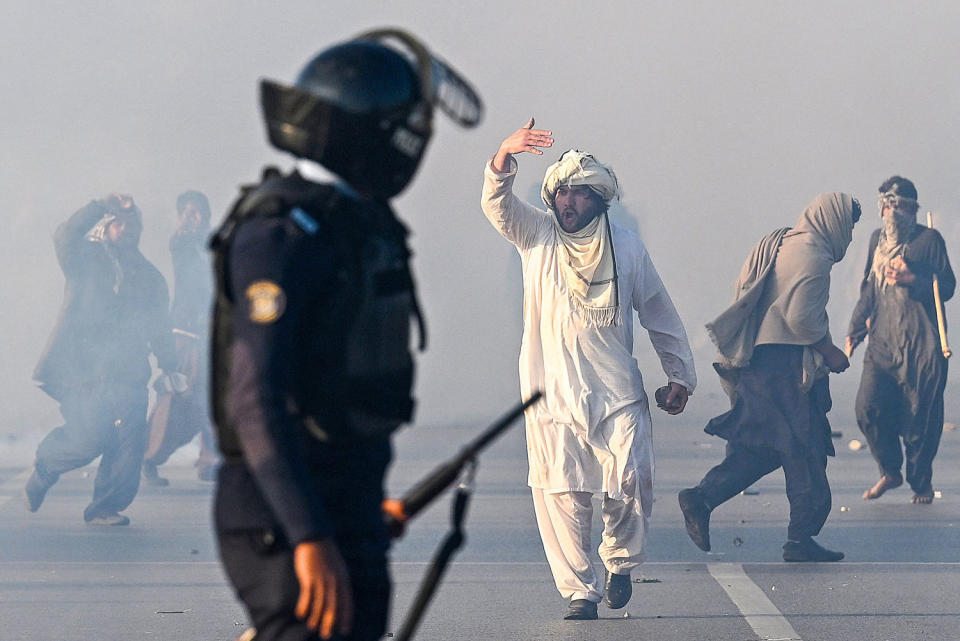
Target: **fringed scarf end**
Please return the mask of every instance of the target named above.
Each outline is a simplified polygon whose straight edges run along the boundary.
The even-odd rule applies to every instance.
[[[613,326],[619,326],[622,322],[622,318],[619,305],[610,307],[599,308],[589,307],[585,306],[582,301],[575,296],[570,296],[576,310],[583,317],[585,325],[594,327]]]

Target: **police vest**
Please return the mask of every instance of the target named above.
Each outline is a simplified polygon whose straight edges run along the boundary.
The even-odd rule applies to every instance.
[[[409,265],[410,253],[406,243],[407,231],[386,204],[357,200],[343,195],[333,186],[309,182],[294,174],[285,177],[269,172],[261,184],[245,191],[211,242],[214,257],[216,285],[213,326],[212,406],[221,451],[229,458],[241,456],[238,439],[227,418],[225,408],[232,342],[231,321],[236,309],[228,272],[230,246],[238,226],[254,217],[286,216],[293,219],[301,251],[335,252],[336,273],[328,295],[312,311],[303,336],[296,337],[306,352],[288,395],[289,411],[294,412],[308,433],[323,441],[352,441],[385,436],[412,418],[414,406],[412,392],[414,365],[409,346],[411,319],[418,323],[421,350],[425,347],[425,330]]]

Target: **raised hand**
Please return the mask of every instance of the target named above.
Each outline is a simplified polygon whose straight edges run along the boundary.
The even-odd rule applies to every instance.
[[[554,141],[550,130],[533,129],[535,121],[532,116],[525,126],[519,129],[505,139],[501,144],[493,160],[493,168],[500,173],[507,170],[509,166],[509,159],[513,154],[525,152],[542,155],[541,148],[551,148]]]
[[[885,268],[884,272],[886,283],[890,285],[911,285],[915,280],[915,276],[910,270],[906,263],[901,256],[895,256]]]

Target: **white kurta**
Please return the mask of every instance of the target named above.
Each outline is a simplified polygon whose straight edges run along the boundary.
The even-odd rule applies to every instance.
[[[610,223],[617,267],[622,323],[600,327],[586,326],[567,296],[556,258],[558,242],[553,214],[536,208],[518,199],[512,192],[517,163],[512,159],[510,171],[499,175],[487,162],[482,199],[482,210],[497,230],[516,247],[522,259],[524,329],[520,355],[520,380],[523,397],[541,388],[546,398],[526,413],[526,426],[530,486],[549,493],[568,491],[604,492],[616,499],[639,497],[648,515],[652,500],[652,434],[649,411],[638,364],[633,356],[633,324],[630,320],[630,308],[636,311],[641,324],[648,332],[668,380],[694,390],[696,378],[692,354],[682,322],[641,240],[633,233]],[[640,421],[604,420],[635,402],[641,404]]]

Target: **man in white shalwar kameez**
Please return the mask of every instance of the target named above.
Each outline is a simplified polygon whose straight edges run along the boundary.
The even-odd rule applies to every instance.
[[[697,381],[692,356],[683,324],[642,242],[635,234],[611,223],[606,213],[609,202],[620,194],[614,171],[583,152],[570,150],[546,171],[542,194],[549,211],[542,211],[518,199],[511,190],[518,165],[512,155],[526,151],[539,155],[554,142],[550,131],[533,129],[533,120],[506,139],[486,166],[482,202],[483,212],[498,231],[517,248],[522,260],[524,299],[524,329],[520,357],[520,379],[522,396],[542,388],[546,399],[526,412],[529,478],[539,530],[557,588],[570,603],[565,619],[597,619],[597,605],[603,598],[611,608],[624,608],[631,595],[630,571],[644,560],[646,535],[651,512],[654,463],[650,412],[639,367],[633,355],[633,326],[630,311],[634,310],[650,337],[667,376],[669,391],[661,406],[672,415],[681,413]],[[600,494],[604,528],[599,553],[608,575],[603,587],[590,559],[592,495]]]

